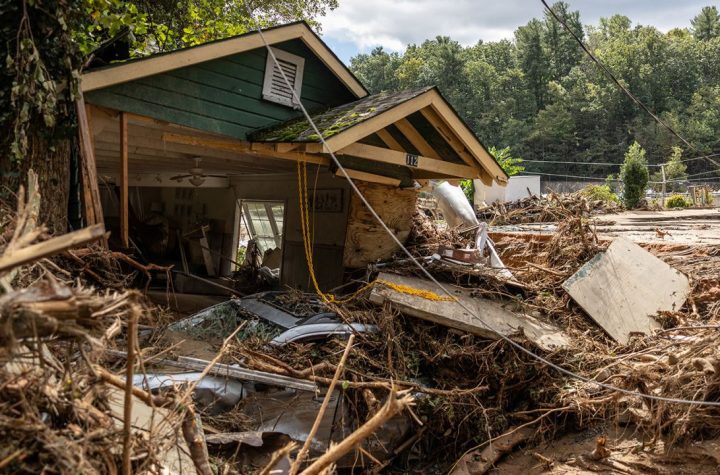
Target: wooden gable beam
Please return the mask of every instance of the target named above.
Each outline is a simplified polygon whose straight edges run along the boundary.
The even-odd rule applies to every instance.
[[[374,146],[358,143],[354,143],[334,153],[341,155],[349,155],[380,162],[408,167],[431,172],[446,176],[461,178],[477,178],[480,171],[476,168],[435,159],[428,157],[415,155]]]
[[[403,152],[407,152],[404,148],[387,129],[380,129],[376,133],[386,146],[392,150]]]
[[[299,161],[324,165],[330,165],[330,159],[322,156],[309,153],[299,152],[279,152],[275,150],[274,144],[268,143],[254,143],[242,141],[204,138],[171,133],[164,133],[162,137],[163,141],[187,145],[191,145],[213,149],[224,150],[245,154],[256,154],[278,159]]]
[[[394,124],[407,139],[420,153],[422,155],[435,159],[441,159],[440,155],[434,149],[406,118],[402,118]]]

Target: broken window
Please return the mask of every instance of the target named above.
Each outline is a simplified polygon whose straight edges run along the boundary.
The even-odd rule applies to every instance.
[[[284,212],[284,203],[280,202],[254,201],[243,201],[242,207],[243,211],[243,215],[250,238],[255,240],[261,252],[265,252],[268,250],[282,247],[283,220]]]

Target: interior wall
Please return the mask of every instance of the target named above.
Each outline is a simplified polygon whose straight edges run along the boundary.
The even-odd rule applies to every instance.
[[[313,255],[315,273],[322,290],[328,290],[342,283],[343,273],[343,255],[350,198],[350,190],[344,179],[336,177],[327,170],[319,170],[315,165],[308,165],[308,187],[311,193],[315,187],[319,198],[329,197],[332,202],[327,203],[324,211],[317,210],[310,216],[314,226]],[[239,199],[256,200],[273,200],[285,202],[285,212],[283,262],[281,272],[281,285],[307,290],[312,288],[305,256],[301,226],[297,174],[260,175],[234,177],[231,182]],[[338,204],[334,201],[339,195],[342,201]]]
[[[143,187],[129,187],[129,199],[131,207],[131,238],[138,244],[149,259],[159,263],[175,263],[178,269],[182,269],[177,239],[177,230],[183,235],[199,229],[201,225],[208,225],[207,235],[215,272],[219,275],[228,275],[232,270],[232,264],[219,256],[226,256],[234,259],[233,241],[235,229],[235,195],[232,188],[175,187]],[[199,240],[203,234],[196,232],[184,239],[186,256],[191,272],[206,275],[206,271]],[[116,193],[110,188],[102,187],[102,198],[105,217],[111,228],[119,225],[112,225],[118,221],[118,206]],[[164,226],[168,232],[167,244],[163,246],[157,245]]]

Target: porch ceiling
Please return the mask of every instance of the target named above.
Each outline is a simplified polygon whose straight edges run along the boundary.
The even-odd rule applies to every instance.
[[[277,159],[260,152],[244,151],[240,148],[230,149],[210,147],[204,144],[222,142],[226,137],[211,134],[145,117],[128,114],[128,166],[130,174],[162,173],[186,173],[188,169],[195,166],[195,157],[201,158],[200,165],[206,174],[221,174],[229,176],[252,173],[263,174],[288,172],[295,170],[295,165],[287,160]],[[107,109],[91,106],[90,117],[97,168],[100,174],[115,174],[120,168],[120,150],[119,112]],[[171,139],[178,136],[185,138],[184,143],[180,143]]]

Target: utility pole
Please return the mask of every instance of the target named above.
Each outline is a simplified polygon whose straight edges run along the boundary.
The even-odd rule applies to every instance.
[[[661,207],[665,207],[666,186],[666,177],[665,172],[664,165],[661,165],[662,181],[662,198]]]

